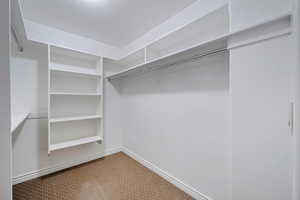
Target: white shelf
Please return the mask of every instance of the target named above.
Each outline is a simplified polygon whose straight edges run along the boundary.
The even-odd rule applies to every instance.
[[[51,65],[50,70],[53,71],[62,72],[78,74],[89,76],[93,76],[100,77],[102,76],[94,70],[90,69],[85,69],[78,67],[67,65],[53,63],[49,64]]]
[[[227,49],[228,44],[227,46],[228,35],[226,35],[219,38],[201,43],[194,46],[162,57],[154,60],[122,71],[106,77],[110,80],[123,77],[135,73],[139,72],[143,72],[151,70],[165,66],[169,66],[187,60],[203,56],[208,54],[215,53],[219,51],[223,51]]]
[[[71,117],[57,118],[53,118],[49,120],[50,123],[54,123],[65,122],[73,121],[88,120],[95,119],[99,119],[103,118],[99,115],[94,115],[90,116],[86,116],[76,117]]]
[[[103,82],[103,58],[98,56],[88,54],[81,52],[49,45],[48,48],[48,154],[50,155],[51,151],[103,140]]]
[[[21,114],[13,115],[11,121],[11,132],[13,132],[26,120],[29,115],[29,113],[23,113]]]
[[[79,93],[63,92],[52,92],[48,94],[52,95],[56,95],[60,96],[58,95],[65,96],[101,96],[101,94],[99,93]]]
[[[66,148],[77,146],[84,144],[86,144],[100,141],[103,139],[99,136],[93,136],[95,137],[84,138],[76,140],[74,140],[66,142],[55,144],[51,144],[49,149],[51,150],[49,151],[53,151]]]
[[[107,79],[111,80],[127,76],[136,73],[141,72],[145,72],[160,68],[165,66],[169,66],[189,60],[223,51],[240,46],[247,44],[254,43],[261,40],[265,40],[269,38],[276,37],[286,34],[292,33],[291,24],[292,14],[289,12],[280,16],[270,19],[258,24],[255,24],[245,29],[240,30],[226,34],[218,38],[199,43],[199,44],[178,51],[144,63],[110,75],[106,76]],[[241,39],[245,42],[234,45],[228,46],[228,42],[230,39],[230,43],[237,42],[232,40],[233,38],[237,39]],[[256,32],[255,37],[244,41],[248,37],[250,37],[252,32]],[[261,35],[257,35],[258,32]]]

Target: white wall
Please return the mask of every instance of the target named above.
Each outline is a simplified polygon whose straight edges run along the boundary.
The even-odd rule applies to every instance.
[[[130,54],[136,51],[145,47],[154,41],[158,40],[170,33],[181,28],[190,23],[224,6],[226,6],[229,0],[202,0],[196,2],[184,9],[176,15],[167,20],[158,26],[154,28],[144,35],[142,37],[138,38],[127,46],[120,48],[109,45],[93,40],[73,34],[69,33],[47,26],[33,22],[29,20],[24,20],[26,34],[28,39],[33,41],[40,42],[47,44],[78,50],[95,55],[103,56],[112,59],[118,60],[125,57]]]
[[[288,12],[292,11],[292,0],[230,0],[231,22],[231,26],[230,30],[233,32],[237,31],[273,18],[287,13]]]
[[[295,33],[294,38],[295,36],[295,44],[296,52],[297,56],[296,57],[295,80],[295,127],[294,131],[295,137],[294,146],[295,144],[294,152],[295,150],[294,157],[295,164],[294,171],[294,196],[293,200],[300,200],[300,133],[300,125],[299,121],[300,115],[300,37],[300,0],[294,0],[294,6],[295,22],[294,20],[295,30],[294,28]]]
[[[232,172],[233,200],[250,200],[254,199],[259,200],[291,200],[292,194],[292,136],[288,125],[291,99],[291,75],[294,64],[294,56],[291,36],[286,36],[247,46],[231,50],[230,57],[230,67],[232,106]]]
[[[119,109],[119,95],[114,88],[106,83],[105,91],[107,96],[105,98],[105,109],[104,140],[103,144],[92,144],[84,145],[55,152],[48,156],[47,145],[48,144],[47,119],[28,119],[24,124],[19,127],[13,135],[13,177],[21,178],[26,174],[32,174],[48,172],[60,166],[66,166],[72,163],[79,162],[90,158],[91,159],[103,156],[103,154],[112,152],[121,148],[121,136],[118,123],[120,114],[115,111]],[[30,42],[25,45],[24,53],[14,53],[12,60],[11,72],[12,80],[12,110],[21,110],[28,109],[32,113],[44,113],[47,109],[47,45]]]
[[[47,97],[48,93],[47,80],[47,46],[36,43],[32,43],[28,42],[25,50],[23,53],[19,52],[17,47],[15,43],[12,44],[11,74],[11,85],[12,97],[11,101],[12,113],[21,113],[30,111],[32,113],[43,113],[47,112]]]
[[[169,68],[126,79],[122,83],[122,117],[123,141],[124,147],[148,161],[205,195],[217,200],[229,200],[230,178],[230,141],[229,126],[230,122],[229,107],[229,68],[227,55],[222,54],[217,56],[206,57],[195,62],[186,63]]]
[[[159,40],[173,32],[178,30],[195,21],[223,7],[227,7],[228,0],[199,0],[187,7],[177,14],[151,30],[139,38],[132,42],[128,45],[121,49],[121,57],[124,57],[136,51],[145,47],[154,42]]]
[[[285,199],[287,200],[292,198],[292,139],[287,123],[289,119],[289,103],[292,97],[291,86],[293,79],[291,75],[294,65],[294,56],[293,41],[289,35],[283,37],[274,39],[231,50],[230,60],[232,104],[232,133],[233,145],[232,150],[233,154],[232,161],[232,200],[249,199],[266,200]],[[231,22],[231,31],[237,31],[287,13],[292,11],[292,0],[262,0],[258,1],[248,0],[230,0]]]
[[[10,0],[2,0],[0,3],[0,27],[1,25],[0,34],[0,158],[1,162],[0,167],[0,199],[6,200],[10,200],[12,198],[11,181],[11,149],[10,118],[10,78],[9,74],[10,58],[10,35],[9,37],[10,29]]]
[[[215,200],[224,200],[231,199],[231,142],[230,123],[231,111],[229,93],[229,61],[227,56],[223,55],[215,57],[208,57],[197,62],[186,63],[169,69],[160,70],[143,75],[128,78],[121,82],[113,81],[112,83],[106,82],[105,115],[105,141],[103,145],[87,145],[57,152],[48,157],[47,152],[47,119],[29,120],[15,133],[13,141],[14,176],[19,176],[23,174],[57,166],[62,163],[100,154],[107,150],[118,148],[123,144],[126,148],[170,174],[177,178],[187,185]],[[16,71],[12,78],[15,82],[14,86],[18,92],[12,95],[15,107],[21,107],[17,100],[21,99],[32,112],[42,112],[46,106],[45,85],[46,69],[44,65],[44,47],[36,44],[34,48],[25,48],[26,58],[14,57],[12,69]],[[231,30],[236,31],[287,12],[291,9],[290,0],[285,1],[275,0],[231,0]],[[238,61],[233,63],[236,80],[252,82],[261,74],[250,71],[253,79],[249,80],[246,70],[251,69],[251,63],[254,62],[253,66],[259,73],[265,63],[273,60],[264,60],[264,56],[272,59],[276,58],[277,63],[288,62],[289,58],[280,58],[281,48],[287,48],[288,41],[281,39],[274,43],[265,42],[263,46],[248,50],[236,49],[230,58]],[[277,198],[281,195],[273,196],[282,189],[289,190],[291,185],[284,185],[273,193],[265,189],[264,184],[272,185],[271,180],[263,181],[258,189],[255,181],[251,186],[234,178],[233,192],[234,200],[244,199],[245,195],[250,198],[257,192],[258,199],[264,200]],[[243,126],[235,127],[234,148],[236,152],[233,162],[234,176],[243,178],[243,175],[251,179],[246,168],[253,165],[247,161],[239,162],[239,142],[245,141],[246,136],[251,136],[251,132],[244,132]],[[163,28],[154,30],[152,35],[146,35],[126,50],[126,52],[138,49],[140,45],[156,39],[161,36]],[[252,109],[249,117],[260,125],[259,118],[255,114],[259,113],[259,109]],[[234,107],[235,114],[234,118],[239,119],[244,116],[248,116],[246,112],[241,114],[238,107]],[[172,18],[163,34],[180,26],[171,23]],[[250,85],[248,89],[255,94],[255,88],[268,84],[262,81],[255,87]],[[251,98],[244,98],[237,93],[237,99],[244,100],[248,104]],[[287,110],[283,107],[282,115],[285,121]],[[245,71],[241,70],[239,64],[246,62],[250,64],[242,66]],[[290,157],[283,157],[284,163],[290,162]],[[227,1],[219,0],[216,5],[222,5]],[[270,73],[274,73],[270,64],[268,69]],[[289,195],[282,195],[287,200],[291,199]],[[29,94],[23,93],[24,89],[29,90]],[[259,147],[263,149],[263,143],[258,143]],[[281,179],[273,172],[276,180]],[[260,130],[252,129],[261,135]],[[289,175],[290,171],[281,170]],[[254,144],[253,138],[247,138]],[[40,55],[35,58],[29,55]],[[123,130],[123,141],[120,135]],[[270,97],[266,91],[266,99]],[[288,155],[278,151],[280,155]],[[180,21],[186,22],[187,18]],[[288,148],[283,150],[288,153]],[[286,145],[290,141],[284,141]],[[258,178],[256,173],[253,177]]]
[[[26,34],[28,39],[34,41],[61,47],[75,50],[87,53],[94,55],[108,57],[114,59],[119,58],[119,48],[102,43],[88,38],[83,37],[70,33],[65,32],[51,27],[36,23],[29,20],[24,20]]]

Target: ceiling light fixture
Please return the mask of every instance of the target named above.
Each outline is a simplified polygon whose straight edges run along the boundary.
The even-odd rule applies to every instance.
[[[95,3],[102,3],[106,1],[107,0],[85,0],[86,2]]]

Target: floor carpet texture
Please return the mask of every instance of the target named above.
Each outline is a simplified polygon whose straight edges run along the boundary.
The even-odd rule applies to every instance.
[[[50,175],[18,184],[13,187],[13,200],[192,200],[192,198],[159,176],[149,170],[123,153],[118,153],[113,155],[69,169]]]

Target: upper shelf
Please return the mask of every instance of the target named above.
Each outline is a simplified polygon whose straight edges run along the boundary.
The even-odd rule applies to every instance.
[[[170,39],[167,38],[150,45],[145,48],[145,54],[146,58],[144,63],[135,65],[136,66],[124,69],[106,76],[107,79],[111,80],[127,76],[136,73],[150,71],[163,67],[173,65],[193,59],[221,52],[227,51],[227,50],[262,41],[292,33],[292,13],[288,11],[288,13],[252,26],[246,29],[235,32],[222,34],[214,39],[198,42],[194,37],[190,40],[194,41],[193,46],[189,41],[187,45],[181,45],[181,49],[167,54],[164,52],[170,52],[170,49],[175,49],[176,44],[180,44],[177,40],[181,38],[187,38],[188,41],[190,38],[185,36],[192,35],[185,30],[180,30],[180,34],[170,36]],[[151,52],[151,55],[147,57],[147,52],[154,50],[155,53]],[[190,30],[197,30],[196,25]],[[181,33],[183,36],[179,37]]]
[[[101,77],[101,58],[97,56],[90,55],[72,50],[62,48],[54,46],[49,46],[49,53],[48,57],[49,61],[49,67],[51,71],[62,72],[67,73],[71,73],[80,75],[91,76]]]
[[[116,73],[106,77],[110,80],[126,76],[133,73],[142,72],[150,70],[153,70],[163,66],[168,66],[191,59],[196,58],[210,54],[216,53],[221,51],[225,51],[227,48],[227,41],[228,37],[226,36],[222,36],[222,37],[195,45],[195,46],[170,54],[146,63],[135,66],[117,73]]]

